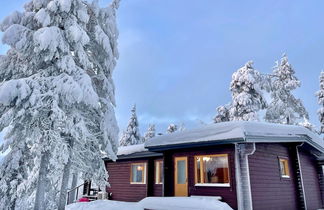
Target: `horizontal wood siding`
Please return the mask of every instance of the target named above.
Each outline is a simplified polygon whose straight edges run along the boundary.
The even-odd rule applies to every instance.
[[[293,153],[295,148],[294,145],[278,144],[256,144],[256,150],[254,154],[249,157],[250,179],[252,195],[253,210],[277,210],[298,209],[298,194],[297,192],[294,162],[294,157]],[[278,158],[280,156],[289,158],[289,166],[290,178],[282,178],[280,174],[280,170]]]
[[[154,184],[153,196],[162,197],[163,196],[162,191],[162,184]]]
[[[114,200],[123,201],[136,202],[141,200],[146,197],[147,197],[147,185],[145,184],[130,184],[130,179],[131,163],[143,162],[147,163],[149,161],[145,160],[135,160],[131,161],[126,161],[110,162],[106,162],[106,167],[109,175],[109,179],[108,180],[111,186],[107,188],[107,191],[112,193],[112,199]]]
[[[318,173],[317,168],[317,163],[313,156],[308,152],[304,150],[300,149],[299,152],[300,161],[303,180],[305,193],[307,209],[309,210],[313,210],[318,209],[322,207],[322,201],[320,189],[320,185]]]
[[[165,184],[167,186],[165,190],[166,195],[173,196],[174,194],[174,177],[173,161],[174,157],[184,156],[188,157],[188,192],[189,196],[193,195],[216,196],[221,196],[224,202],[228,203],[232,208],[237,209],[236,187],[235,176],[235,149],[234,145],[218,145],[220,146],[205,147],[183,150],[164,154],[172,157],[172,162],[170,160],[171,158],[165,157],[168,163],[173,165],[164,165],[167,169],[167,175]],[[212,154],[228,154],[229,161],[230,179],[230,187],[201,187],[195,186],[195,165],[194,156],[201,155],[209,155]]]

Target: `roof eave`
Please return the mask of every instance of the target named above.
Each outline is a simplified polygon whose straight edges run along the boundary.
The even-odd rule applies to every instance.
[[[136,159],[152,157],[158,157],[163,155],[160,153],[148,151],[143,151],[145,152],[138,152],[126,155],[118,155],[117,157],[117,161],[120,160],[132,159]],[[112,160],[106,157],[107,158],[103,158],[104,161],[112,161]]]
[[[211,141],[199,142],[192,142],[184,143],[172,144],[164,145],[152,146],[148,146],[144,147],[146,148],[150,151],[155,152],[162,152],[168,150],[182,149],[198,147],[211,146],[215,145],[230,144],[243,142],[245,141],[244,138],[238,138],[234,139],[218,140]]]

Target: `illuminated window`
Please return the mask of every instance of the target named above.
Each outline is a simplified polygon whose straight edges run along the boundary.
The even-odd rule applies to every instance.
[[[289,178],[290,177],[289,170],[288,159],[286,158],[279,158],[279,162],[281,177],[285,178]]]
[[[226,154],[221,154],[217,155],[213,155],[195,156],[196,173],[195,177],[196,183],[196,185],[209,186],[223,186],[225,187],[230,186],[229,177],[228,155]]]
[[[145,184],[146,182],[146,163],[135,163],[131,164],[131,184]]]
[[[161,160],[157,160],[159,161],[155,161],[155,184],[162,184],[163,182],[163,161]]]

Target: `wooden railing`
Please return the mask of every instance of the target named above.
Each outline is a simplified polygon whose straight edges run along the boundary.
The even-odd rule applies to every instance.
[[[93,200],[97,200],[99,190],[97,189],[91,188],[91,182],[84,182],[84,183],[71,189],[67,192],[67,205],[73,203],[77,201],[81,198],[87,198],[91,201]]]
[[[73,203],[77,201],[80,197],[79,196],[79,192],[83,193],[81,194],[83,197],[84,193],[83,191],[85,184],[84,182],[83,184],[79,184],[81,185],[75,187],[71,189],[67,192],[67,205],[71,203]],[[76,194],[72,197],[71,197],[74,192]],[[82,190],[81,188],[82,186]]]

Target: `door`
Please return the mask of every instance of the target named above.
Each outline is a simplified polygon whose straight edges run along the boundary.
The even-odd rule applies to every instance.
[[[188,196],[188,181],[187,176],[188,178],[187,169],[187,157],[175,157],[174,162],[175,170],[174,179],[175,187],[174,185],[175,191],[175,196]]]

